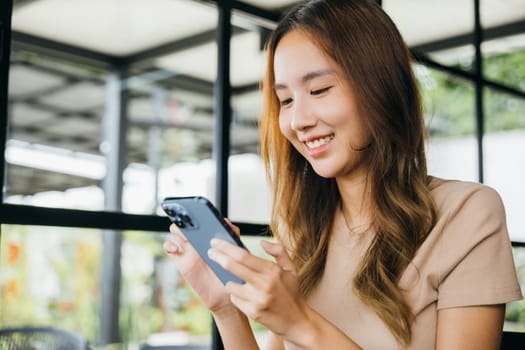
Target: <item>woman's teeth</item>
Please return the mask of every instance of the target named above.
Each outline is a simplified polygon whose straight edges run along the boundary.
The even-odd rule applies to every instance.
[[[327,143],[333,139],[333,135],[332,135],[322,138],[311,141],[306,142],[306,144],[309,149],[314,149],[326,144]]]

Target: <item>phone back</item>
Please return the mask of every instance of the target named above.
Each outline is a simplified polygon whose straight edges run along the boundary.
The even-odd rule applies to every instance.
[[[233,281],[239,283],[245,283],[241,279],[224,269],[218,264],[209,258],[207,252],[210,248],[210,242],[212,238],[219,238],[227,241],[231,243],[245,248],[241,241],[231,230],[218,211],[208,199],[196,195],[191,197],[172,197],[164,199],[161,206],[167,214],[172,222],[176,224],[199,254],[221,281],[225,284],[229,281]]]

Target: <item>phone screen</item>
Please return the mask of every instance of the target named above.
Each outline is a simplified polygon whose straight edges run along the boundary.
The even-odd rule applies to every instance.
[[[162,201],[161,206],[173,223],[179,227],[189,241],[199,254],[221,281],[225,285],[228,281],[232,281],[243,284],[244,282],[232,273],[224,269],[218,264],[208,257],[207,252],[210,248],[210,241],[214,238],[219,238],[246,249],[242,242],[230,228],[220,213],[207,198],[200,196],[192,196],[188,197],[170,197],[166,198]]]

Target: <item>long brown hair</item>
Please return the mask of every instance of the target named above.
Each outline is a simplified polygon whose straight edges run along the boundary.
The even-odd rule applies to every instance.
[[[398,285],[399,279],[435,223],[436,211],[430,191],[424,150],[425,130],[419,93],[411,67],[410,54],[400,34],[391,19],[373,1],[345,0],[313,0],[298,6],[283,18],[267,42],[268,64],[263,86],[265,109],[260,122],[261,138],[261,149],[273,195],[271,230],[288,248],[298,272],[302,292],[307,295],[319,280],[324,269],[333,219],[341,200],[335,180],[318,176],[305,159],[300,155],[280,132],[278,119],[280,106],[274,90],[273,59],[279,40],[291,30],[303,30],[343,69],[354,93],[362,115],[372,136],[372,142],[366,151],[370,152],[369,177],[372,199],[374,237],[359,267],[353,282],[354,290],[361,300],[372,308],[384,322],[398,341],[404,344],[410,344],[413,314]]]

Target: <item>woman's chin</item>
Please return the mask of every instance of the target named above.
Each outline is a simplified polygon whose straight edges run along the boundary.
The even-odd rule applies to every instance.
[[[321,177],[328,179],[336,177],[337,174],[338,173],[333,170],[335,169],[331,169],[324,167],[316,166],[312,166],[313,169],[316,174]]]

